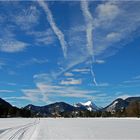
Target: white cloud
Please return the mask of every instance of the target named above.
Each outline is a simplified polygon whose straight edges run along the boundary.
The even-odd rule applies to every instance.
[[[16,24],[20,26],[21,29],[27,30],[33,27],[38,24],[39,14],[40,14],[36,7],[32,5],[30,6],[29,7],[25,9],[26,8],[22,9],[21,10],[19,13],[18,12],[16,16],[12,15],[14,16],[14,20]]]
[[[53,74],[49,73],[51,74],[45,73],[41,73],[39,74],[35,74],[33,77],[36,82],[49,82],[53,81],[54,77]]]
[[[48,61],[48,59],[42,59],[32,58],[30,61],[30,63],[34,63],[41,64],[49,62]]]
[[[67,58],[66,65],[63,66],[63,70],[61,67],[61,71],[56,74],[55,75],[56,78],[61,76],[66,72],[70,71],[70,70],[74,71],[71,69],[73,69],[79,64],[84,64],[85,65],[86,60],[87,62],[87,57],[85,60],[85,57],[81,58],[80,56],[79,59],[74,58],[73,60],[71,57],[69,61]],[[83,73],[88,73],[86,72],[80,72]],[[75,57],[77,57],[76,55]],[[71,53],[72,53],[72,52],[71,51]],[[64,60],[63,61],[64,63]],[[90,71],[90,70],[89,69],[89,71]],[[77,72],[78,72],[78,71],[77,70]]]
[[[140,83],[140,79],[130,79],[132,80],[128,80],[121,82],[124,84],[135,84],[133,83],[137,84],[135,83]]]
[[[123,94],[117,97],[118,98],[122,98],[124,100],[130,97],[140,97],[140,95],[138,94]]]
[[[83,98],[90,99],[94,97],[92,96],[87,94],[75,93],[76,94],[71,93],[67,93],[65,94],[61,94],[58,96],[64,97],[68,97],[79,98]]]
[[[75,74],[68,72],[64,73],[64,76],[69,77],[75,76],[73,75]]]
[[[7,85],[14,86],[18,85],[15,83],[7,83]]]
[[[41,83],[37,83],[37,86],[40,90],[48,95],[48,97],[53,97],[51,96],[60,97],[67,97],[65,96],[70,97],[78,97],[79,94],[79,98],[89,97],[89,96],[91,97],[94,93],[98,93],[98,91],[92,90],[83,90],[79,89],[76,87],[69,86],[67,87],[59,85],[61,86],[57,86],[49,84]]]
[[[106,20],[104,21],[115,19],[113,18],[117,18],[116,17],[120,12],[120,10],[118,6],[113,3],[109,2],[105,2],[107,3],[100,4],[97,6],[96,11],[98,15],[98,17],[100,20],[100,22]]]
[[[99,59],[95,61],[95,63],[100,64],[104,64],[105,62],[105,60],[104,60]]]
[[[27,34],[33,37],[34,37],[34,42],[36,45],[43,46],[41,45],[46,46],[47,46],[54,43],[56,39],[56,38],[52,30],[50,29],[46,29],[48,30],[43,31],[45,30],[41,31],[28,31]]]
[[[48,63],[48,59],[44,58],[43,59],[35,58],[30,58],[32,59],[22,62],[24,63],[19,64],[19,66],[18,67],[30,65],[37,64],[43,64]]]
[[[39,89],[23,89],[21,90],[24,94],[25,95],[19,98],[22,99],[29,100],[33,102],[37,102],[40,101],[41,93]]]
[[[53,99],[53,97],[57,98],[55,97],[65,97],[82,98],[87,98],[85,99],[93,98],[93,96],[94,94],[99,92],[100,91],[92,90],[84,90],[76,87],[70,86],[57,85],[53,85],[49,83],[40,82],[36,82],[36,88],[34,89],[22,89],[22,91],[24,95],[23,97],[22,95],[22,99],[27,100],[33,101],[36,102],[42,102],[40,101],[47,102],[51,102],[49,101]]]
[[[131,3],[131,2],[122,1],[106,2],[104,1],[103,3],[99,4],[98,5],[96,9],[95,20],[94,18],[95,25],[94,32],[94,36],[96,36],[95,41],[94,39],[95,53],[96,57],[108,57],[117,53],[120,48],[124,46],[134,38],[135,38],[134,34],[132,37],[132,33],[134,33],[140,26],[140,20],[139,13],[140,11],[138,7],[140,6],[140,3],[136,2]],[[140,35],[136,33],[138,37]],[[130,38],[131,35],[131,40]],[[111,52],[110,50],[111,47]]]
[[[75,72],[86,73],[90,72],[90,69],[88,68],[82,68],[78,69],[74,69],[71,71]]]
[[[112,32],[106,35],[107,42],[108,41],[112,41],[113,42],[120,41],[121,37],[122,39],[121,33],[113,32]]]
[[[63,80],[59,83],[62,85],[77,85],[82,84],[82,80],[80,79],[68,78],[65,80]]]
[[[37,82],[36,85],[39,90],[43,93],[47,93],[47,94],[51,93],[55,93],[56,92],[56,94],[61,91],[59,90],[62,90],[63,93],[63,90],[62,89],[65,87],[53,85],[45,83],[39,82]],[[55,91],[59,91],[57,92]]]
[[[54,36],[45,36],[41,38],[36,38],[36,41],[38,45],[44,44],[43,45],[47,46],[54,43]]]
[[[13,39],[0,39],[0,51],[4,52],[11,53],[19,52],[25,50],[28,45],[28,44],[21,41],[20,41]]]
[[[117,97],[118,98],[122,98],[124,100],[128,98],[129,97],[131,96],[129,95],[122,95]]]
[[[131,78],[131,79],[123,81],[122,82],[120,86],[125,87],[139,87],[140,85],[140,76],[138,75],[136,76]]]
[[[4,90],[0,90],[0,93],[12,93],[16,91],[12,90],[8,90],[2,89]]]

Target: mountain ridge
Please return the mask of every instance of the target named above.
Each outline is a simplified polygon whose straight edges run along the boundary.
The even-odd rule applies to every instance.
[[[119,98],[118,98],[110,103],[110,104],[103,108],[102,110],[105,111],[109,112],[114,113],[118,111],[122,111],[128,107],[131,103],[136,102],[140,102],[140,97],[129,97],[125,99]]]
[[[72,105],[69,104],[64,102],[57,102],[42,106],[38,106],[31,104],[28,105],[22,108],[18,108],[11,105],[11,104],[4,100],[0,98],[0,117],[12,116],[32,117],[30,116],[36,117],[34,116],[47,117],[61,117],[59,116],[68,117],[77,117],[81,116],[83,117],[87,117],[92,116],[90,117],[95,117],[104,116],[102,117],[109,116],[140,116],[140,97],[130,97],[125,99],[119,98],[118,98],[110,103],[110,104],[103,108],[100,108],[95,105],[93,101],[82,102]]]
[[[81,108],[91,111],[96,111],[100,109],[100,108],[95,105],[92,101],[86,101],[88,102],[83,102],[85,103],[81,102],[74,104],[75,107]]]

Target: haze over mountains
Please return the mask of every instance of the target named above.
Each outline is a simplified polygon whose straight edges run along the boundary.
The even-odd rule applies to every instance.
[[[105,116],[107,117],[111,115],[112,116],[121,116],[140,116],[140,97],[130,97],[126,99],[123,99],[119,98],[115,100],[107,106],[103,108],[100,108],[95,105],[92,101],[88,101],[84,103],[77,103],[73,105],[63,102],[58,102],[43,106],[37,106],[30,104],[20,109],[16,107],[13,107],[12,105],[0,98],[0,113],[1,111],[0,117],[8,117],[6,116],[13,117],[17,116],[28,117],[32,116],[45,117],[76,117],[80,116],[85,117],[94,117]]]

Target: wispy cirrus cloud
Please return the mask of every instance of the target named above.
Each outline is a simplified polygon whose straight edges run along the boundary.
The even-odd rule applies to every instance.
[[[33,77],[35,82],[49,82],[50,83],[54,80],[55,76],[51,73],[50,74],[46,73],[38,73],[40,74],[35,74]]]
[[[132,3],[133,2],[119,1],[103,1],[102,3],[98,4],[96,8],[94,10],[92,7],[93,3],[91,1],[90,4],[90,10],[95,12],[92,12],[92,15],[94,18],[92,22],[94,28],[93,30],[94,34],[94,38],[92,36],[92,40],[94,39],[93,46],[94,44],[94,54],[96,59],[103,59],[103,60],[107,57],[109,57],[116,54],[120,49],[135,38],[135,35],[131,35],[135,33],[133,32],[138,32],[135,34],[139,35],[140,35],[139,31],[140,25],[140,18],[138,13],[140,12],[139,8],[140,4],[140,3],[136,1]],[[72,27],[71,27],[70,31],[71,31],[70,35],[71,39],[71,43],[74,47],[74,44],[78,43],[80,47],[79,50],[85,47],[86,46],[85,41],[85,36],[83,36],[83,33],[87,30],[86,26],[82,24],[78,24],[78,26]],[[74,42],[73,38],[77,39]],[[87,53],[85,50],[83,51]]]
[[[111,21],[117,17],[120,13],[121,11],[118,6],[117,3],[113,2],[103,2],[103,3],[98,5],[96,9],[97,15],[98,15],[98,19],[95,20],[95,24],[96,22],[95,26],[99,26],[105,23],[106,24],[108,24],[107,21]]]
[[[137,93],[132,93],[134,94],[130,93],[124,93],[122,92],[119,96],[117,93],[116,97],[117,96],[116,98],[122,98],[124,100],[130,97],[140,97],[140,95]]]
[[[41,64],[49,62],[47,61],[49,60],[45,58],[45,59],[32,58],[29,62],[30,63],[34,63]]]
[[[130,79],[132,80],[128,80],[121,82],[124,84],[132,84],[139,83],[140,81],[139,79]]]
[[[32,58],[28,60],[27,60],[17,66],[19,67],[31,65],[38,64],[38,65],[45,64],[49,62],[48,59],[44,58],[40,59],[41,58]]]
[[[121,82],[118,86],[125,88],[129,88],[132,87],[130,88],[139,87],[140,85],[140,79],[139,75],[135,76],[134,76],[128,79]]]
[[[82,84],[82,80],[81,79],[69,78],[65,79],[67,80],[63,80],[59,83],[62,85],[78,85]]]
[[[0,45],[1,43],[0,50],[0,51],[10,53],[20,52],[25,50],[28,45],[27,43],[13,39],[0,39]]]
[[[53,85],[45,83],[38,82],[37,84],[36,82],[36,87],[38,88],[34,89],[23,89],[22,91],[24,94],[23,98],[24,97],[25,97],[24,99],[35,101],[36,101],[36,102],[40,100],[44,102],[49,102],[54,97],[64,97],[62,98],[66,97],[81,98],[92,99],[94,94],[99,92],[95,90],[85,90],[79,89],[76,87],[70,87]]]
[[[90,69],[88,68],[77,68],[72,70],[73,72],[82,73],[86,73],[90,72]]]
[[[38,102],[42,101],[47,103],[51,101],[55,102],[56,97],[59,98],[65,98],[67,97],[91,99],[95,93],[99,93],[99,91],[95,90],[92,89],[92,90],[81,89],[81,88],[74,85],[78,85],[82,84],[82,79],[70,78],[69,76],[65,78],[67,79],[57,81],[57,82],[53,80],[52,76],[49,74],[44,73],[40,74],[37,74],[33,76],[36,87],[37,88],[31,89],[22,89],[23,97],[23,99],[33,101]]]
[[[18,84],[16,83],[11,82],[10,84],[10,82],[5,84],[12,86],[16,86]]]
[[[5,28],[1,27],[2,29],[0,31],[0,45],[1,43],[0,47],[0,51],[2,52],[11,53],[21,52],[25,50],[29,45],[29,44],[21,40],[17,39],[15,33],[14,34],[13,29],[10,29],[12,28],[8,26],[10,25],[6,26]]]
[[[140,83],[140,75],[136,75],[138,76],[135,76],[128,80],[123,81],[122,84],[136,84]]]
[[[37,102],[42,100],[40,100],[41,96],[41,93],[39,89],[23,89],[21,90],[24,94],[24,96],[20,97],[20,99],[29,100],[33,102]]]
[[[96,62],[94,63],[99,64],[104,64],[105,62],[105,60],[98,59],[94,61]]]
[[[63,76],[70,77],[74,76],[74,74],[70,72],[67,72],[63,74],[65,75]]]
[[[3,21],[0,25],[1,29],[0,34],[0,38],[1,36],[0,42],[1,46],[0,47],[0,51],[10,53],[21,52],[25,50],[31,44],[27,43],[24,39],[24,41],[20,39],[19,35],[17,37],[17,30],[19,34],[20,33],[22,29],[23,30],[22,33],[23,34],[30,29],[33,29],[36,24],[37,26],[39,16],[39,12],[35,5],[32,5],[30,4],[27,6],[24,5],[24,6],[19,3],[15,3],[17,2],[13,3],[16,4],[11,8],[15,8],[14,11],[11,12],[9,9],[3,11],[5,12],[0,13],[0,17],[2,17],[2,21]],[[7,6],[4,2],[3,4],[2,2],[3,6]],[[16,11],[18,12],[13,12]],[[12,2],[11,4],[13,4]]]
[[[129,2],[123,1],[117,1],[111,2],[104,2],[98,5],[96,9],[95,27],[94,31],[95,37],[96,35],[95,42],[95,51],[96,57],[104,57],[108,57],[115,54],[119,51],[119,49],[136,37],[134,35],[132,39],[128,38],[135,32],[136,32],[139,27],[140,19],[138,14],[140,10],[138,9],[139,5],[139,2],[135,2],[132,4],[129,0]],[[114,46],[119,46],[117,47],[112,47]],[[133,4],[133,8],[132,7]]]
[[[55,43],[56,39],[56,38],[53,32],[49,27],[48,29],[44,31],[45,30],[41,31],[30,31],[26,32],[26,34],[32,37],[34,37],[34,41],[35,45],[42,46],[47,46],[51,44]]]
[[[39,17],[40,13],[36,6],[35,5],[31,5],[27,7],[25,8],[27,9],[23,8],[15,17],[13,14],[13,19],[16,24],[22,29],[24,30],[28,30],[32,28],[37,25],[39,21]]]
[[[16,91],[13,90],[1,89],[0,88],[0,93],[12,93]]]
[[[108,83],[100,83],[99,82],[98,87],[107,87],[111,85]]]
[[[117,32],[110,32],[112,33],[108,33],[106,36],[106,39],[109,43],[110,40],[110,42],[114,42],[114,43],[121,40],[122,36],[122,34]]]

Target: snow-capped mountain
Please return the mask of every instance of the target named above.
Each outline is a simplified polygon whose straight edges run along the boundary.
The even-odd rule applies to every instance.
[[[98,108],[92,101],[88,101],[84,103],[81,102],[74,105],[74,106],[78,108],[87,110],[91,111],[95,111],[99,110],[99,106]]]
[[[137,101],[140,101],[140,97],[130,97],[126,99],[119,98],[113,101],[113,102],[103,109],[105,111],[109,112],[114,113],[118,111],[120,111],[128,107],[130,103]]]
[[[120,98],[119,98],[115,100],[110,104],[106,107],[103,109],[108,112],[112,112],[112,113],[117,111],[120,110],[121,110],[127,107],[128,106],[128,102],[127,101]]]

